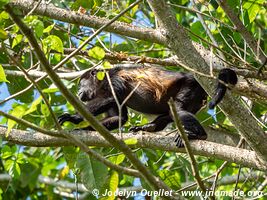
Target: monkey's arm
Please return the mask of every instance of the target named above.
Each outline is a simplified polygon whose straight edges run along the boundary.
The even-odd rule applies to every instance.
[[[88,112],[90,112],[95,116],[96,116],[107,111],[112,107],[116,106],[116,102],[115,102],[114,98],[105,98],[101,97],[103,98],[96,98],[90,101],[86,104],[86,108]],[[78,113],[72,115],[68,113],[64,113],[64,114],[58,117],[58,120],[61,125],[65,122],[68,121],[69,121],[75,124],[78,124],[83,121],[83,117]]]

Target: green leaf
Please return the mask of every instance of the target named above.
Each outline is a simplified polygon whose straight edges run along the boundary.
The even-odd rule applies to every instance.
[[[4,40],[8,38],[8,36],[7,32],[3,29],[0,28],[0,39]]]
[[[102,5],[103,1],[104,0],[94,0],[94,8],[96,6],[100,7]]]
[[[111,162],[117,165],[121,164],[124,160],[125,159],[125,155],[123,154],[121,154],[117,156],[111,156],[109,159]]]
[[[58,36],[52,35],[49,36],[42,40],[44,51],[46,53],[50,51],[50,50],[54,50],[58,52],[63,53],[63,44],[61,40]]]
[[[59,90],[56,86],[52,85],[50,87],[42,90],[44,93],[54,93],[59,91]]]
[[[9,3],[10,0],[0,0],[0,8],[1,8],[5,5]]]
[[[103,80],[105,76],[105,72],[103,71],[98,71],[96,75],[97,79],[99,80]]]
[[[77,160],[78,154],[78,148],[74,147],[70,147],[72,146],[68,147],[63,147],[63,150],[64,156],[70,169],[74,169],[75,167],[75,165]]]
[[[88,127],[90,124],[88,121],[84,121],[80,122],[77,126],[76,124],[75,128],[80,129]]]
[[[48,117],[50,114],[50,112],[47,105],[45,103],[41,103],[41,113],[46,117]]]
[[[103,64],[104,69],[111,69],[112,68],[111,64],[107,61],[106,60]]]
[[[34,28],[34,31],[37,37],[40,38],[43,34],[44,29],[44,25],[43,22],[37,19],[33,20],[32,24]]]
[[[50,33],[50,32],[54,27],[55,24],[53,24],[51,25],[46,27],[43,31],[43,33]]]
[[[25,111],[25,107],[21,105],[19,105],[15,107],[10,113],[12,115],[18,118],[22,118],[23,114],[24,116]],[[7,137],[8,135],[12,129],[12,128],[18,123],[10,119],[9,118],[7,124],[8,128],[6,134]]]
[[[232,8],[235,9],[237,8],[238,5],[239,7],[240,1],[238,0],[227,0],[227,4]]]
[[[13,48],[17,45],[20,44],[23,38],[23,35],[20,34],[16,35],[16,36],[13,40],[12,44],[12,48]]]
[[[179,181],[176,180],[179,180],[179,176],[178,172],[176,175],[174,172],[170,172],[169,170],[163,169],[165,170],[160,170],[158,173],[162,180],[164,180],[165,183],[170,187],[176,189],[180,188],[180,186]]]
[[[130,138],[123,141],[128,145],[133,145],[137,144],[138,140],[135,138]]]
[[[253,22],[255,19],[257,15],[261,8],[261,6],[264,2],[264,0],[258,0],[256,1],[246,1],[243,6],[243,8],[247,10],[248,12],[248,14],[250,22]]]
[[[8,171],[9,175],[16,179],[19,178],[19,177],[21,173],[21,171],[18,163],[16,163],[16,161],[11,160],[7,160],[4,165],[6,170]]]
[[[109,182],[109,186],[108,191],[112,192],[110,193],[112,194],[101,198],[99,199],[103,200],[114,200],[115,198],[115,193],[118,187],[119,181],[119,176],[117,172],[115,171],[113,171],[110,177]]]
[[[78,7],[82,7],[86,9],[91,9],[94,5],[94,0],[76,0],[74,4],[72,6],[73,9],[77,10],[80,8]]]
[[[6,76],[3,68],[1,64],[0,65],[0,82],[9,82],[6,78]]]
[[[19,153],[16,155],[17,159],[16,157],[16,162],[19,164],[24,164],[25,163],[24,154],[23,153]]]
[[[0,19],[9,19],[9,16],[7,12],[3,11],[0,13]]]
[[[35,100],[32,104],[30,108],[26,111],[24,115],[30,114],[31,113],[37,110],[37,106],[41,103],[42,99],[41,95],[40,97]]]
[[[107,167],[102,163],[91,158],[86,154],[83,152],[81,152],[78,156],[77,167],[80,169],[81,173],[81,180],[82,182],[89,191],[91,191],[94,189],[100,189],[105,182],[106,176],[107,178],[108,171]]]
[[[30,163],[25,163],[21,165],[20,166],[21,170],[21,174],[19,178],[20,182],[20,186],[23,188],[28,187],[32,190],[35,188],[38,180],[38,177],[40,173],[40,167],[39,169],[37,164],[36,166]]]
[[[101,48],[97,46],[93,48],[88,51],[88,54],[89,56],[98,60],[102,60],[105,56],[105,51]]]
[[[2,159],[6,159],[12,157],[13,155],[13,153],[11,149],[8,145],[4,145],[1,151],[2,152],[1,157]]]

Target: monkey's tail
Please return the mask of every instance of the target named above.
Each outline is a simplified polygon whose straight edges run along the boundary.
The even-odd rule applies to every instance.
[[[220,70],[218,77],[218,78],[220,81],[218,83],[215,91],[215,95],[212,98],[210,103],[209,104],[209,109],[214,109],[214,108],[223,98],[226,92],[227,88],[228,87],[224,84],[220,82],[221,81],[227,84],[236,85],[238,80],[236,73],[232,70],[228,68],[223,68],[225,69]]]

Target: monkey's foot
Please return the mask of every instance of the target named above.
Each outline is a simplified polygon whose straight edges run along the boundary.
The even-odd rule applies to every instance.
[[[129,129],[129,131],[136,132],[141,131],[154,132],[155,130],[155,124],[146,124],[142,126],[134,126]]]
[[[207,134],[205,133],[204,135],[203,133],[198,135],[196,134],[191,133],[193,132],[188,133],[188,131],[184,130],[187,132],[188,138],[190,140],[206,140],[207,138]],[[174,141],[175,142],[177,147],[179,148],[183,148],[184,147],[183,140],[179,134],[178,133]]]
[[[82,121],[84,120],[79,116],[77,115],[72,115],[68,113],[66,113],[62,114],[62,115],[58,117],[58,121],[60,125],[63,125],[64,122],[69,121],[75,124],[78,124]]]
[[[175,142],[177,147],[179,148],[183,148],[184,146],[182,138],[181,139],[180,135],[177,135],[177,136],[174,141]]]
[[[66,113],[62,114],[62,115],[58,117],[58,121],[60,125],[63,125],[64,122],[72,120],[71,119],[71,115],[69,113]]]

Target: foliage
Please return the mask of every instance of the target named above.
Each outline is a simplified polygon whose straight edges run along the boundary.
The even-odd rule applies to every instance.
[[[76,147],[27,147],[10,143],[5,141],[1,141],[1,153],[0,174],[8,173],[11,177],[11,181],[5,182],[0,182],[0,196],[4,199],[62,199],[60,191],[75,195],[75,190],[60,188],[47,184],[42,184],[39,180],[40,175],[48,176],[57,180],[64,180],[75,183],[75,181],[83,183],[90,193],[96,188],[101,192],[107,189],[115,192],[117,188],[132,186],[134,178],[120,172],[116,172],[90,157]],[[103,65],[106,69],[111,67],[111,63],[104,60],[108,50],[127,56],[134,55],[161,58],[166,58],[172,54],[164,46],[123,36],[106,32],[102,33],[82,50],[87,51],[86,57],[78,55],[64,64],[61,70],[67,72],[87,69],[100,61],[105,61]],[[24,22],[31,28],[50,63],[54,66],[65,57],[63,49],[77,47],[94,32],[90,28],[58,21],[44,16],[31,15],[23,18]],[[227,58],[230,62],[235,63],[242,58],[255,68],[260,67],[250,49],[246,49],[245,41],[239,33],[230,28],[232,24],[215,1],[208,5],[205,0],[204,3],[198,6],[203,14],[214,16],[204,18],[221,49],[230,54]],[[138,149],[134,152],[144,163],[154,175],[159,177],[174,190],[180,189],[185,183],[194,181],[188,157],[183,154],[178,154],[149,149]],[[5,47],[10,55],[20,62],[24,69],[28,70],[33,67],[39,71],[41,67],[27,40],[5,11],[3,6],[7,4],[9,0],[0,0],[0,36],[1,48]],[[0,103],[1,109],[17,117],[22,118],[42,128],[49,130],[55,130],[55,125],[46,104],[36,89],[31,89],[26,92],[3,104]],[[235,9],[248,30],[258,39],[263,50],[267,49],[266,39],[267,35],[266,28],[267,17],[266,12],[266,4],[263,0],[247,1],[236,1],[227,1],[231,7]],[[130,0],[115,1],[93,0],[82,0],[70,1],[65,0],[61,1],[52,1],[56,6],[85,14],[94,15],[100,17],[111,18],[130,5],[134,1]],[[8,74],[4,70],[17,70],[16,65],[2,49],[0,55],[0,95],[1,100],[26,88],[31,83],[24,77],[19,77]],[[191,3],[187,0],[180,0],[176,1],[169,1],[178,21],[188,30],[192,40],[202,43],[202,39],[211,41],[194,12],[188,12],[176,5],[191,7]],[[48,78],[38,83],[56,115],[60,115],[65,111],[74,112],[73,108]],[[155,17],[147,3],[143,2],[122,16],[119,21],[143,27],[155,27]],[[205,108],[197,116],[204,126],[220,127],[230,132],[234,130],[233,126],[218,108],[216,117],[211,117]],[[105,156],[113,163],[127,167],[131,167],[128,159],[114,148],[107,148],[91,147],[92,149]],[[214,173],[221,165],[223,161],[199,156],[197,159],[201,176],[206,177]],[[251,101],[251,112],[266,125],[267,103],[259,101]],[[130,126],[144,124],[149,121],[148,117],[130,110],[129,120],[123,128],[123,132],[127,132]],[[7,127],[7,136],[13,128],[27,130],[31,134],[32,130],[7,118],[1,117],[1,124]],[[238,189],[245,191],[257,190],[264,177],[254,181],[246,181],[237,185]],[[228,164],[221,173],[221,178],[238,174],[238,167],[234,164]],[[77,93],[77,79],[63,81],[71,92]],[[234,184],[225,186],[221,185],[218,190],[232,191]],[[129,145],[135,145],[137,140],[133,138],[125,141]],[[70,130],[76,127],[72,124],[65,123],[64,128]],[[241,168],[242,174],[251,174],[250,170],[246,168]],[[100,72],[97,76],[99,80],[103,79],[105,74]],[[178,67],[167,67],[171,69],[184,71]],[[141,179],[142,185],[145,189],[148,185]],[[88,194],[88,199],[96,199],[92,195]],[[212,20],[219,18],[220,22]],[[116,199],[112,195],[109,199]],[[202,44],[207,47],[206,43]]]

